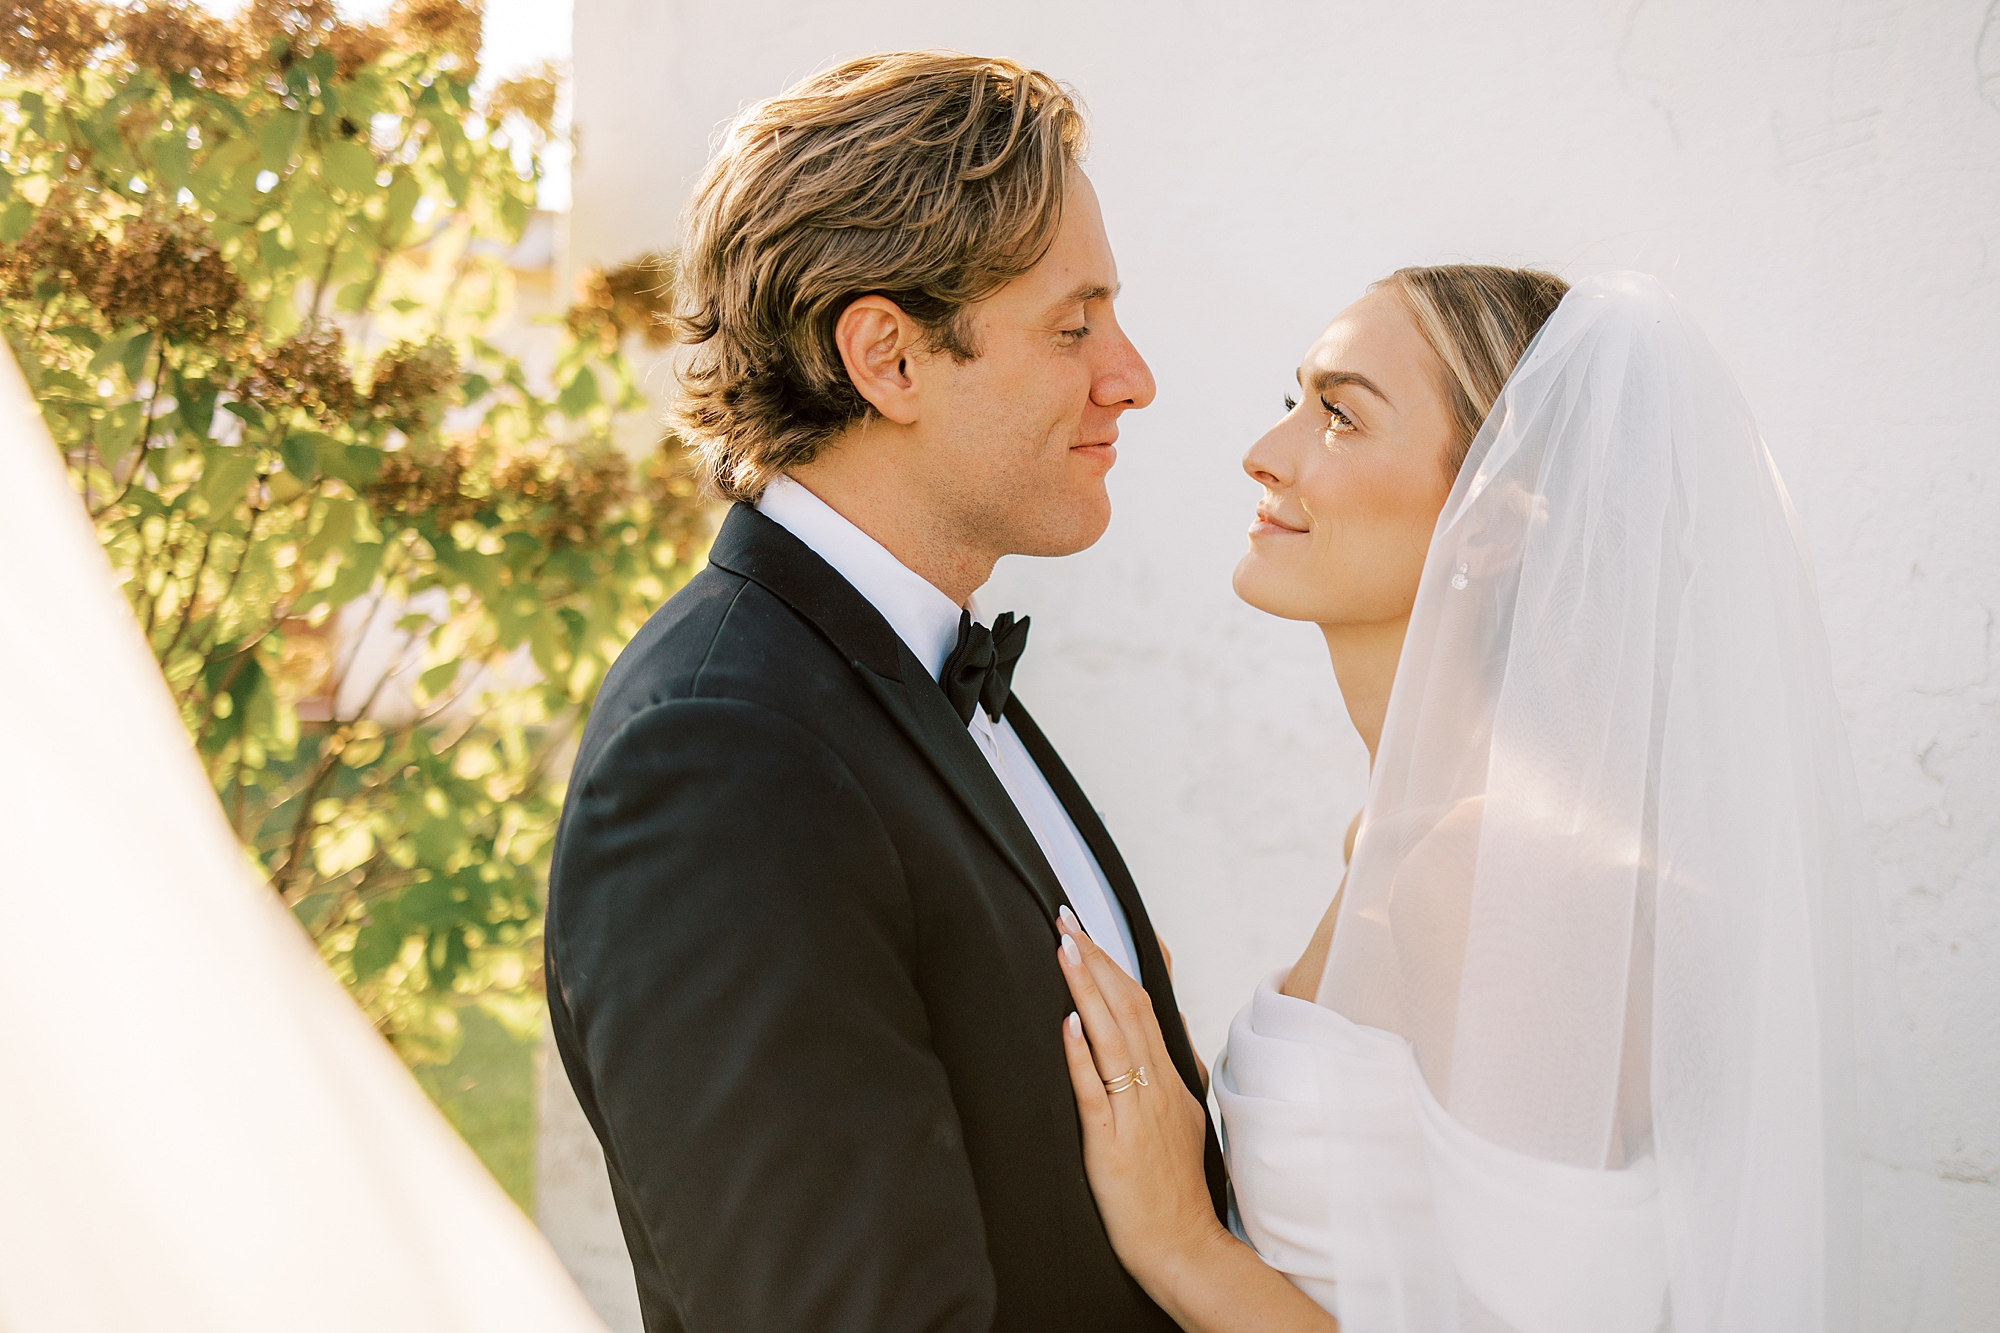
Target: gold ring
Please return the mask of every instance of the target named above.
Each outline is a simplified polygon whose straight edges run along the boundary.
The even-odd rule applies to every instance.
[[[1150,1086],[1145,1067],[1136,1067],[1112,1080],[1105,1081],[1104,1085],[1107,1093],[1113,1095],[1126,1091],[1135,1086],[1142,1087]]]

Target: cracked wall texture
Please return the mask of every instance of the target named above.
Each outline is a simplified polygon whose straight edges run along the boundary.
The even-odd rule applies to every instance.
[[[1160,380],[1156,405],[1128,419],[1112,486],[1118,516],[1104,542],[1067,562],[1004,561],[987,601],[1035,616],[1035,638],[1018,683],[1119,836],[1171,946],[1198,1046],[1212,1055],[1259,976],[1293,958],[1338,880],[1340,834],[1363,797],[1364,766],[1313,629],[1263,618],[1233,600],[1228,580],[1256,494],[1236,459],[1275,418],[1298,356],[1322,324],[1371,280],[1402,264],[1470,260],[1548,265],[1572,277],[1627,266],[1659,274],[1690,308],[1737,370],[1808,529],[1957,1239],[1958,1327],[2000,1331],[2000,690],[1991,660],[2000,588],[2000,398],[2000,2],[1940,0],[1918,5],[1818,0],[1374,4],[1351,0],[913,6],[878,0],[577,0],[576,117],[580,132],[570,262],[611,261],[665,242],[714,130],[739,107],[836,58],[884,47],[948,46],[1020,57],[1076,85],[1093,111],[1095,178],[1126,283],[1119,313]]]

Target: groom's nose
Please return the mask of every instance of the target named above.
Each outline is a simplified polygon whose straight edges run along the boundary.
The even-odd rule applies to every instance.
[[[1149,367],[1134,345],[1121,329],[1114,325],[1107,340],[1108,352],[1092,386],[1092,402],[1101,407],[1122,410],[1147,407],[1156,396],[1156,386]]]

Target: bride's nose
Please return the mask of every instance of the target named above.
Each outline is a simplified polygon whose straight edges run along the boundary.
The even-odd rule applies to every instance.
[[[1243,457],[1243,468],[1250,477],[1269,490],[1277,491],[1287,489],[1291,483],[1293,470],[1285,456],[1286,452],[1278,438],[1280,431],[1273,429],[1255,442]]]

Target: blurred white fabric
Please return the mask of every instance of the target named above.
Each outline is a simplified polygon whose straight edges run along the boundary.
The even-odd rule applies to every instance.
[[[1475,441],[1436,526],[1405,640],[1315,1016],[1267,987],[1239,1020],[1217,1078],[1245,1228],[1279,1237],[1305,1290],[1332,1304],[1351,1333],[1869,1333],[1943,1328],[1950,1280],[1931,1163],[1808,556],[1776,470],[1728,370],[1686,313],[1653,279],[1624,272],[1578,282],[1525,355]],[[1326,1183],[1316,1201],[1282,1177],[1287,1155]]]
[[[261,887],[226,824],[11,355],[0,353],[0,697],[8,702],[8,732],[0,785],[0,1328],[9,1333],[310,1333],[315,1330],[599,1332],[603,1330],[540,1237],[432,1106],[318,959],[290,915]]]

